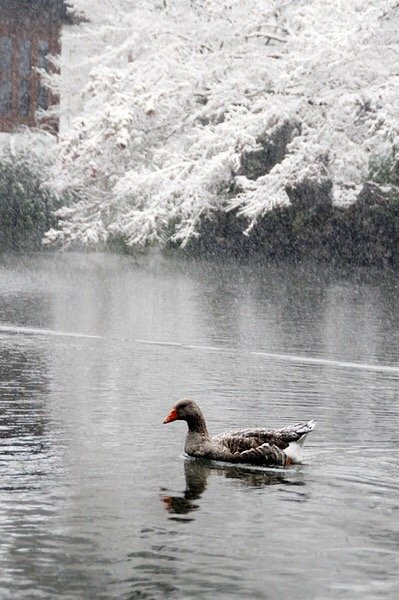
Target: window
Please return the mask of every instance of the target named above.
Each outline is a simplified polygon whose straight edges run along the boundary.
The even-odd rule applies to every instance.
[[[37,67],[48,71],[49,67],[49,62],[47,57],[49,50],[49,46],[47,42],[39,39],[37,46]],[[38,108],[43,109],[47,109],[49,105],[49,92],[48,88],[42,85],[39,81],[37,98],[38,102]]]
[[[31,103],[30,84],[32,69],[32,45],[30,40],[25,39],[21,39],[19,45],[19,73],[20,79],[19,83],[18,106],[18,113],[22,116],[27,117],[30,112]]]
[[[2,36],[0,38],[0,116],[5,116],[12,111],[12,41],[10,37]]]

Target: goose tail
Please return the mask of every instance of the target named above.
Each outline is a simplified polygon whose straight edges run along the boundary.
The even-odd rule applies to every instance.
[[[300,436],[296,441],[291,442],[288,446],[284,451],[286,455],[292,463],[301,463],[303,456],[303,447],[306,440],[308,434],[315,428],[316,424],[316,420],[309,420],[311,421],[299,423],[289,428],[294,431]]]

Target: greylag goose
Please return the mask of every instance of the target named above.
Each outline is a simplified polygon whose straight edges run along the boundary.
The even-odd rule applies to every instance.
[[[302,448],[308,433],[312,431],[316,425],[315,421],[302,422],[291,426],[275,430],[259,428],[255,429],[245,429],[228,432],[211,437],[208,432],[204,417],[197,403],[190,399],[182,399],[176,403],[164,420],[164,424],[179,420],[187,421],[188,429],[185,445],[185,451],[187,455],[197,458],[263,466],[287,466],[293,463],[299,463],[302,459]]]

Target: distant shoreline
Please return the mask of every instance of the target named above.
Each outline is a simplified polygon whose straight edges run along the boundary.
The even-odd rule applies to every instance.
[[[362,201],[358,201],[348,208],[340,208],[327,204],[306,206],[295,204],[266,213],[246,234],[250,222],[235,212],[220,211],[203,218],[196,235],[189,239],[184,247],[173,241],[174,230],[171,226],[164,233],[164,242],[159,247],[164,254],[175,254],[190,258],[208,258],[229,257],[239,260],[252,258],[256,260],[300,262],[305,260],[339,265],[370,266],[399,269],[399,197],[388,198],[368,196]],[[12,186],[0,188],[0,252],[53,252],[53,246],[43,246],[42,240],[48,228],[58,226],[54,214],[57,203],[46,190],[39,187],[35,179],[25,179],[25,189],[17,186],[18,181],[16,177]],[[70,250],[87,251],[109,251],[121,254],[140,255],[153,246],[130,246],[122,236],[109,237],[105,244],[86,247],[80,241],[71,245]],[[37,191],[32,201],[31,190]]]
[[[375,207],[353,206],[348,209],[328,207],[311,212],[299,211],[292,207],[276,210],[264,216],[247,236],[243,233],[246,227],[245,221],[232,213],[217,213],[210,219],[205,219],[200,228],[198,237],[191,239],[184,247],[169,241],[159,250],[166,256],[180,256],[189,259],[228,258],[245,261],[250,260],[278,262],[284,261],[295,263],[311,261],[340,266],[368,266],[392,269],[399,269],[399,203],[395,205]],[[39,233],[30,228],[25,233],[21,228],[12,243],[0,243],[0,254],[34,252],[53,253],[60,249],[43,246]],[[86,247],[80,244],[71,246],[68,250],[87,253],[104,251],[124,255],[145,255],[153,246],[141,248],[129,246],[120,238],[111,238],[106,245]],[[9,241],[3,236],[3,241]]]
[[[267,214],[259,221],[248,235],[244,234],[246,224],[244,220],[231,213],[221,213],[210,219],[204,221],[197,238],[189,241],[185,248],[180,248],[175,244],[168,244],[167,248],[189,256],[231,256],[237,258],[250,258],[299,262],[305,260],[341,265],[349,264],[399,269],[399,203],[387,206],[376,206],[354,205],[346,209],[331,207],[322,207],[312,211],[299,209],[292,206],[284,209],[279,209]]]

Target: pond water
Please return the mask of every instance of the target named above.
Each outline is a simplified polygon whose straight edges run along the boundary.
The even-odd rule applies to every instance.
[[[34,257],[28,260],[3,257],[0,268],[0,591],[1,599],[240,599],[395,599],[399,597],[399,339],[398,282],[395,274],[368,270],[352,275],[315,266],[266,266],[187,262],[157,257],[133,258],[91,254]],[[194,397],[203,408],[211,433],[242,426],[283,426],[299,420],[315,418],[318,426],[306,441],[305,464],[284,470],[251,471],[194,462],[183,458],[185,423],[161,424],[174,401],[182,397]]]

